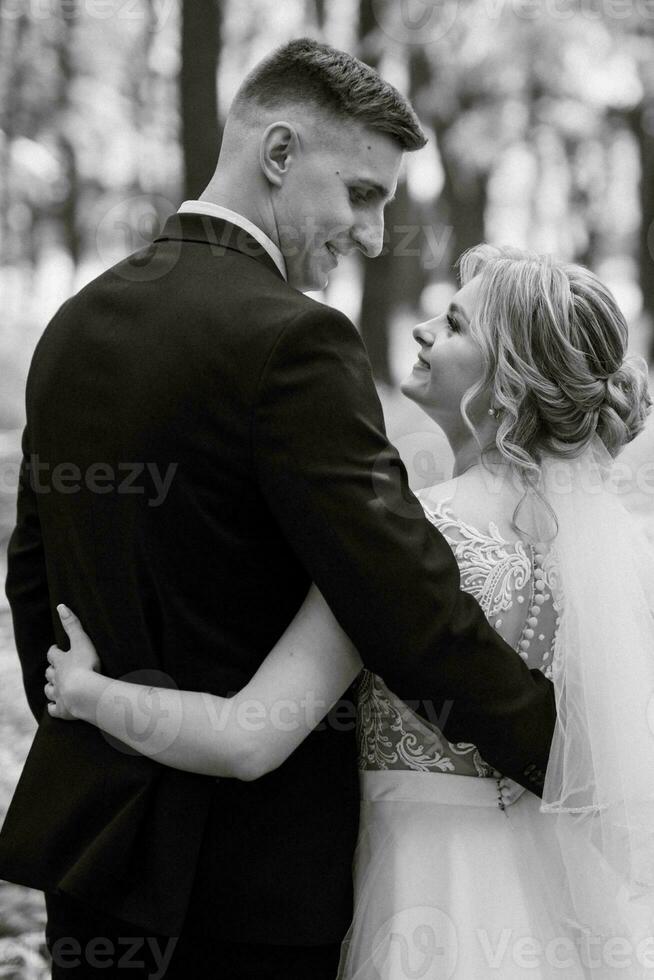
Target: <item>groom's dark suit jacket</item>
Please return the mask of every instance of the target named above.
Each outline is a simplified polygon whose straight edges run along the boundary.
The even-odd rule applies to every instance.
[[[62,600],[76,612],[95,641],[107,674],[157,684],[165,673],[178,687],[227,695],[246,684],[292,618],[314,579],[368,666],[401,696],[437,712],[453,700],[444,729],[450,740],[471,741],[502,771],[539,793],[555,718],[552,685],[502,642],[471,597],[460,591],[457,566],[447,543],[424,518],[394,448],[390,447],[363,343],[345,316],[289,288],[266,253],[245,232],[213,217],[173,214],[155,243],[106,272],[63,305],[39,341],[28,380],[23,472],[7,584],[28,700],[39,727],[0,839],[0,876],[38,888],[57,889],[153,931],[174,934],[182,925],[203,839],[203,874],[215,924],[235,941],[312,944],[337,941],[348,926],[351,909],[350,865],[357,832],[358,792],[351,694],[281,767],[258,781],[216,780],[171,769],[113,745],[93,726],[50,719],[43,691],[46,649],[67,644],[54,608]],[[170,468],[175,472],[166,494],[155,481]]]

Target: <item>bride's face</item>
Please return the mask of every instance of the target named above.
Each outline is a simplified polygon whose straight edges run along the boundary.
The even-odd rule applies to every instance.
[[[459,420],[461,399],[468,389],[481,378],[484,370],[481,350],[470,331],[470,321],[475,312],[479,294],[480,280],[478,275],[461,288],[454,296],[447,310],[440,315],[417,326],[412,333],[419,347],[417,360],[411,373],[401,385],[402,392],[418,404],[437,421],[449,419]]]

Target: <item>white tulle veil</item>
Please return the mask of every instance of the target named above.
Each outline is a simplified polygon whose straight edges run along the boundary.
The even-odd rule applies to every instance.
[[[651,942],[646,976],[654,976],[654,658],[654,555],[641,528],[620,502],[620,485],[612,477],[613,461],[597,436],[580,457],[570,461],[552,457],[543,459],[539,490],[548,506],[535,494],[531,494],[531,518],[542,526],[536,532],[540,537],[555,513],[557,526],[552,545],[561,618],[554,650],[552,678],[555,688],[558,716],[546,777],[541,812],[555,816],[566,876],[561,912],[579,933],[595,943],[619,939],[630,944],[633,957],[639,942],[641,959],[647,956],[643,943]]]

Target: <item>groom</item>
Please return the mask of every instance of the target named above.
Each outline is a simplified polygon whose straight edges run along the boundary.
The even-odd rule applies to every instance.
[[[109,976],[332,978],[352,911],[350,867],[357,833],[358,797],[352,691],[284,765],[258,781],[215,780],[166,768],[108,743],[101,732],[80,722],[63,724],[49,716],[43,691],[46,649],[65,640],[53,607],[67,602],[95,639],[106,673],[152,684],[168,684],[225,695],[243,687],[284,630],[314,579],[368,666],[399,695],[439,714],[448,740],[476,742],[485,758],[530,789],[540,793],[555,716],[551,685],[507,647],[464,592],[449,546],[423,516],[395,450],[389,445],[367,358],[355,328],[342,314],[302,294],[323,287],[341,256],[356,249],[373,258],[382,249],[383,209],[394,194],[403,155],[426,142],[411,106],[370,68],[344,53],[304,39],[277,51],[246,78],[232,106],[216,171],[200,200],[185,202],[152,244],[99,277],[60,308],[37,347],[29,377],[22,481],[7,584],[28,699],[39,728],[0,838],[0,875],[47,892],[49,942],[55,978]]]

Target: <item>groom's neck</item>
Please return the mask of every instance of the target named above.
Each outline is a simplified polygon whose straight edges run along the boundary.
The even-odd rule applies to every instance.
[[[242,185],[234,187],[232,183],[224,180],[217,181],[213,179],[201,194],[199,200],[214,204],[226,208],[239,214],[250,221],[264,232],[279,247],[278,235],[271,209],[261,205],[255,192],[244,192]]]

